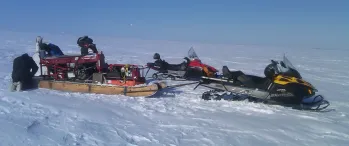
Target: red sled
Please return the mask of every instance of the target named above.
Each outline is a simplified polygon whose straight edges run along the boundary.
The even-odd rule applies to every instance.
[[[83,56],[79,55],[68,55],[48,57],[40,57],[40,75],[44,80],[65,81],[71,81],[85,83],[92,83],[94,74],[100,74],[103,80],[101,84],[106,84],[126,86],[133,86],[146,83],[143,71],[144,67],[139,65],[129,64],[106,64],[105,59],[103,52],[99,53],[94,53],[87,55]]]

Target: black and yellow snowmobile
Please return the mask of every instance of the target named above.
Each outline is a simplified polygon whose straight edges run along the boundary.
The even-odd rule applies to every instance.
[[[230,71],[227,66],[223,66],[222,73],[224,74],[220,77],[216,78],[202,77],[200,82],[194,89],[200,86],[211,88],[212,90],[203,93],[202,98],[206,100],[243,100],[247,99],[250,101],[267,103],[268,104],[275,104],[292,107],[296,109],[309,110],[321,110],[326,108],[331,104],[321,95],[316,95],[317,89],[312,84],[302,79],[301,75],[288,59],[284,55],[283,61],[277,61],[271,60],[271,64],[267,65],[264,71],[265,77],[261,77],[253,75],[249,75],[245,74],[241,71]]]

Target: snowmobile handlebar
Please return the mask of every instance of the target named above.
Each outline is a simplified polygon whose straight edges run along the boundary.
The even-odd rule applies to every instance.
[[[280,62],[273,60],[271,60],[272,64],[276,65],[279,64],[283,67],[286,68],[287,68],[284,62],[282,61],[278,61]]]
[[[274,60],[271,60],[272,64],[276,65],[277,63],[278,65],[278,62]]]
[[[188,62],[190,62],[190,59],[187,57],[182,58],[184,59]]]

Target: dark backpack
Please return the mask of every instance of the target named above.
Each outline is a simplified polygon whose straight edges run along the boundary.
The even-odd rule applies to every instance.
[[[61,50],[57,45],[53,44],[49,43],[51,44],[48,44],[49,48],[50,48],[49,53],[49,55],[54,56],[61,56],[65,54],[61,51]]]

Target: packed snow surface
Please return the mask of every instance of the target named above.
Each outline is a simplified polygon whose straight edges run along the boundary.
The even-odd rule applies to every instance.
[[[10,92],[9,87],[11,80],[12,62],[14,58],[24,53],[32,54],[35,49],[35,39],[38,34],[2,32],[0,37],[1,61],[0,76],[2,80],[0,87],[0,146],[62,145],[101,146],[138,145],[165,146],[214,145],[218,146],[233,145],[247,146],[252,145],[266,146],[281,145],[293,146],[308,145],[324,145],[347,146],[349,142],[349,96],[349,49],[313,48],[283,48],[255,46],[208,44],[114,38],[92,36],[99,50],[105,52],[108,63],[130,63],[144,65],[148,62],[152,62],[153,53],[157,52],[167,61],[171,63],[181,63],[192,45],[202,61],[221,70],[222,66],[226,65],[233,70],[241,70],[246,73],[263,76],[264,67],[273,59],[281,59],[284,53],[306,80],[313,84],[332,104],[328,107],[333,111],[321,113],[301,111],[274,105],[266,105],[258,103],[218,101],[207,101],[201,100],[201,94],[209,89],[203,87],[193,90],[195,85],[190,85],[162,92],[157,98],[135,98],[117,95],[105,95],[72,93],[42,89],[20,92]],[[47,41],[58,44],[64,53],[69,54],[80,53],[76,43],[78,36],[47,34],[39,34]],[[170,82],[167,84],[178,84],[178,82]]]

